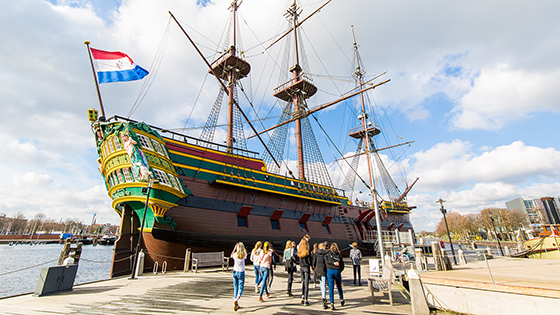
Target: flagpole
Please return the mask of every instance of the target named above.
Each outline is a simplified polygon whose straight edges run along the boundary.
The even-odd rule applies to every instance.
[[[105,114],[101,96],[99,86],[96,72],[94,66],[91,54],[91,51],[89,46],[90,42],[89,41],[85,41],[84,44],[86,44],[88,51],[88,53],[93,74],[97,92],[99,103],[100,105],[101,115],[105,120]]]

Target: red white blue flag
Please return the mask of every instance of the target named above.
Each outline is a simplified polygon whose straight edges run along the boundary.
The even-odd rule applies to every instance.
[[[129,81],[139,80],[145,77],[150,72],[135,64],[129,56],[121,52],[110,52],[91,48],[91,51],[94,61],[99,83],[105,83]]]

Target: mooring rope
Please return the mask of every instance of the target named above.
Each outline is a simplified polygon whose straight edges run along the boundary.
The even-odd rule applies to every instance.
[[[21,269],[15,270],[8,272],[0,274],[0,276],[2,276],[14,273],[25,270],[40,266],[46,264],[51,263],[59,260],[57,259],[49,261],[39,264],[27,267]]]

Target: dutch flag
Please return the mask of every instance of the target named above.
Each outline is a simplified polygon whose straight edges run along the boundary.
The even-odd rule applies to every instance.
[[[105,83],[129,81],[139,80],[145,77],[150,72],[135,64],[129,56],[121,52],[110,52],[91,48],[91,51],[94,61],[99,83]]]

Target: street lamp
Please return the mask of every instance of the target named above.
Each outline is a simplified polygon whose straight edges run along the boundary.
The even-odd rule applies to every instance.
[[[443,207],[443,203],[446,202],[441,198],[439,198],[436,202],[440,203],[441,207],[440,210],[443,215],[446,227],[447,233],[449,240],[453,258],[455,265],[457,265],[456,257],[454,251],[453,244],[450,235],[448,225],[446,218],[446,216],[447,210]]]
[[[497,234],[497,233],[494,223],[494,219],[490,213],[489,215],[494,230],[494,234],[495,233],[499,248],[502,256],[504,256],[504,255],[499,238]]]
[[[148,181],[148,186],[146,191],[147,197],[143,214],[141,226],[140,233],[136,248],[135,257],[131,278],[129,279],[135,279],[135,273],[136,273],[140,249],[142,241],[143,232],[145,220],[146,215],[149,202],[150,195],[154,180],[153,176],[150,175]],[[142,190],[143,194],[145,192],[145,188],[143,188]]]

